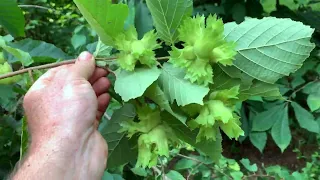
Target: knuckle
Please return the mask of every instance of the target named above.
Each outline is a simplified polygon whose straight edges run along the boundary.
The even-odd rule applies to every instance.
[[[76,86],[81,86],[88,85],[88,81],[84,79],[78,79],[71,81],[71,85]]]

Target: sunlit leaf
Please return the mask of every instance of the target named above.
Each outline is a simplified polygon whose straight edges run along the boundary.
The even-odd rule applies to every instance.
[[[181,113],[176,112],[171,108],[169,100],[162,90],[161,89],[157,83],[154,83],[147,89],[144,95],[149,98],[156,103],[162,108],[164,109],[171,114],[181,121],[183,123],[185,123],[187,119],[187,117]]]
[[[65,60],[72,59],[68,55],[59,48],[52,44],[37,40],[27,39],[22,39],[24,40],[7,43],[10,47],[18,49],[27,53],[31,56],[34,61],[34,62],[41,63],[50,63],[55,62],[58,60],[62,61]],[[16,57],[11,55],[8,56],[8,61],[12,63],[16,62],[21,60]]]
[[[249,18],[239,25],[233,22],[225,24],[225,38],[229,41],[234,41],[237,45],[236,49],[238,53],[234,62],[235,67],[254,78],[267,83],[274,83],[281,77],[286,76],[300,68],[307,57],[309,57],[311,51],[314,49],[315,45],[309,41],[314,31],[315,30],[298,22],[287,19],[279,19],[272,17],[268,17],[260,20]]]
[[[31,65],[34,62],[29,53],[23,51],[12,47],[8,46],[7,42],[1,37],[3,36],[0,36],[0,47],[4,49],[6,51],[11,54],[19,60],[22,64],[22,65],[27,66]]]
[[[16,0],[1,0],[0,3],[0,25],[1,25],[9,31],[9,33],[13,35],[14,36],[25,36],[24,28],[25,24],[24,16],[20,8],[19,8]]]
[[[191,0],[146,0],[149,9],[152,15],[155,26],[160,37],[164,41],[169,44],[174,44],[177,40],[178,32],[177,30],[179,26],[182,22],[184,18],[190,16],[192,13],[193,5],[193,1]]]
[[[112,4],[110,0],[96,0],[92,1],[82,0],[74,0],[79,9],[88,22],[97,33],[101,39],[104,44],[114,46],[114,38],[119,34],[124,31],[124,24],[127,18],[129,11],[127,5],[123,4]]]
[[[183,69],[174,67],[172,64],[166,63],[165,63],[162,68],[162,72],[159,79],[160,85],[163,90],[165,94],[170,100],[171,104],[175,100],[177,101],[178,106],[183,106],[194,103],[199,104],[203,104],[203,98],[208,94],[209,90],[209,88],[207,87],[191,83],[191,82],[185,79],[184,80],[185,75],[185,71]]]
[[[130,99],[134,99],[143,95],[146,90],[153,82],[157,80],[160,75],[161,71],[155,67],[153,68],[137,68],[133,71],[131,72],[123,70],[120,70],[116,71],[116,76],[117,78],[115,84],[115,90],[122,98],[125,102],[129,101]]]

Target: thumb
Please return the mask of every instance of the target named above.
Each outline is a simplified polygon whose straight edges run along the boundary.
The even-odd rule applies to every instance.
[[[82,52],[77,59],[74,66],[72,66],[72,70],[73,72],[81,77],[85,78],[87,80],[91,77],[94,72],[95,68],[95,60],[93,56],[93,55],[86,51],[84,52]]]

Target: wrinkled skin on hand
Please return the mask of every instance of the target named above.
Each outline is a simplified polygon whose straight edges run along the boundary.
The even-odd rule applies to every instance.
[[[107,158],[107,144],[97,129],[100,120],[107,107],[110,97],[107,93],[110,83],[106,77],[107,73],[104,69],[96,68],[93,56],[86,51],[80,55],[75,64],[62,66],[52,69],[47,72],[36,81],[25,96],[24,101],[24,107],[28,122],[29,130],[32,139],[30,144],[28,153],[13,179],[101,179],[106,166]]]

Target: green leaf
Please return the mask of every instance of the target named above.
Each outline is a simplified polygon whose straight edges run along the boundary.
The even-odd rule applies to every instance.
[[[81,12],[88,22],[97,33],[101,39],[104,44],[114,46],[114,38],[122,32],[124,31],[124,24],[126,20],[129,13],[128,6],[124,4],[112,4],[110,0],[97,0],[93,1],[81,0],[74,0],[74,1]]]
[[[258,169],[256,164],[250,165],[250,163],[249,159],[246,159],[244,158],[240,160],[240,161],[245,168],[249,171],[252,172],[256,172]]]
[[[172,180],[185,180],[185,179],[179,172],[172,170],[171,170],[165,175]],[[167,179],[166,177],[165,179]]]
[[[307,85],[303,90],[304,93],[309,94],[318,94],[319,92],[320,86],[320,82],[318,81],[316,82],[312,82]]]
[[[267,140],[267,133],[265,132],[251,132],[249,136],[249,138],[252,144],[258,149],[259,149],[259,150],[262,154],[265,147]]]
[[[281,150],[282,152],[287,148],[290,143],[291,139],[291,132],[289,127],[288,110],[288,106],[286,106],[283,108],[278,110],[282,113],[278,115],[280,116],[277,120],[273,126],[271,130],[271,134],[275,142]]]
[[[185,17],[191,16],[193,8],[193,1],[191,0],[146,0],[147,4],[148,7],[152,15],[155,26],[160,37],[163,40],[168,44],[174,44],[177,40],[178,36],[178,32],[177,30],[180,24],[181,24]]]
[[[0,100],[1,100],[0,102],[3,101],[11,99],[16,97],[16,95],[13,90],[13,86],[11,85],[1,85],[0,88]]]
[[[175,99],[176,101],[179,106],[183,106],[194,103],[202,105],[203,103],[203,98],[208,94],[209,90],[209,88],[207,87],[191,83],[191,82],[185,79],[184,80],[185,75],[185,71],[183,69],[174,67],[172,64],[166,63],[164,64],[163,65],[162,72],[160,76],[159,81],[161,87],[166,95],[172,104],[173,103]]]
[[[269,13],[275,10],[276,10],[276,1],[270,0],[272,1],[268,0],[259,0],[261,1],[261,5],[262,5],[265,12]]]
[[[282,5],[286,6],[292,10],[295,10],[299,8],[299,4],[294,1],[290,0],[280,0],[280,5]],[[301,3],[301,0],[300,1]]]
[[[265,167],[265,171],[267,172],[267,174],[275,173],[276,174],[280,174],[282,170],[281,166],[277,165],[273,166],[270,166],[266,168]]]
[[[233,171],[235,172],[230,172],[230,174],[233,179],[234,180],[242,180],[243,179],[243,175],[244,175],[242,172],[238,171]]]
[[[247,138],[250,133],[251,129],[248,117],[246,114],[246,110],[244,106],[242,106],[241,107],[240,114],[241,128],[244,132],[244,136],[240,136],[239,138],[239,142],[241,143]],[[240,104],[242,105],[242,103]]]
[[[281,94],[277,85],[275,84],[270,84],[259,81],[255,81],[249,89],[245,90],[240,90],[240,91],[239,99],[241,99],[245,100],[250,97],[254,96],[269,97],[273,97],[277,98],[281,97]]]
[[[255,79],[250,76],[242,72],[234,66],[224,66],[220,64],[218,64],[218,65],[223,72],[227,75],[234,79],[241,79],[241,88],[242,90],[246,90],[249,89],[252,84],[252,81]]]
[[[129,169],[135,174],[143,177],[147,177],[148,173],[145,168],[136,167],[134,168]]]
[[[109,120],[104,128],[102,128],[100,132],[102,135],[106,140],[108,144],[109,156],[108,155],[107,167],[110,168],[116,167],[124,164],[130,161],[136,159],[137,155],[136,149],[133,149],[130,145],[125,133],[118,133],[118,132],[121,128],[120,123],[124,121],[127,121],[132,120],[135,118],[136,114],[134,106],[131,104],[126,104],[120,109],[115,111],[111,119],[112,120]]]
[[[283,118],[283,112],[284,104],[279,104],[281,105],[277,105],[267,110],[260,113],[253,117],[252,122],[252,131],[266,131],[270,129],[278,120]]]
[[[91,54],[95,54],[94,53],[97,47],[98,41],[96,42],[94,42],[86,45],[86,47],[87,51],[91,53]]]
[[[293,107],[297,121],[298,121],[301,127],[311,132],[318,133],[320,133],[318,125],[313,115],[305,109],[301,107],[298,103],[294,102],[292,102],[291,105]]]
[[[93,54],[95,57],[109,57],[111,55],[112,47],[110,46],[105,45],[99,38],[99,42],[98,40],[95,51]]]
[[[149,10],[147,6],[143,1],[144,0],[140,0],[138,4],[136,6],[135,26],[138,33],[138,36],[140,40],[144,35],[146,33],[152,30],[153,28],[153,20]]]
[[[319,116],[316,120],[316,121],[318,124],[319,130],[320,128],[320,118]]]
[[[204,153],[211,158],[214,162],[218,162],[221,157],[222,149],[222,137],[220,131],[217,132],[216,137],[216,141],[202,141],[197,143],[196,139],[198,132],[196,131],[192,131],[182,123],[167,112],[162,112],[161,116],[162,116],[163,121],[164,119],[168,125],[169,124],[172,129],[179,139],[191,145],[196,148],[200,151]]]
[[[240,167],[238,163],[234,160],[229,160],[228,163],[228,168],[235,171],[240,171]]]
[[[21,138],[20,153],[20,160],[22,160],[27,151],[29,143],[29,135],[28,130],[27,119],[25,115],[22,120],[21,134]]]
[[[153,82],[157,80],[160,75],[161,71],[156,67],[152,67],[154,68],[137,68],[133,71],[132,72],[123,70],[117,70],[116,72],[115,91],[121,96],[123,100],[127,102],[131,99],[134,99],[143,95],[143,94],[146,90]]]
[[[197,165],[197,162],[196,161],[184,158],[180,160],[175,164],[174,169],[177,170],[191,169],[193,166]]]
[[[9,31],[9,33],[16,37],[19,36],[25,36],[24,28],[25,24],[24,16],[20,8],[19,8],[16,0],[1,0],[0,3],[0,25],[1,25]]]
[[[320,109],[320,93],[318,94],[310,94],[307,99],[307,103],[311,111],[313,112],[319,109]]]
[[[241,79],[239,78],[230,78],[230,76],[226,73],[218,66],[216,65],[217,66],[213,66],[213,70],[214,74],[213,79],[213,84],[210,85],[210,89],[221,90],[228,89],[241,84]]]
[[[301,85],[305,83],[305,79],[304,81],[303,77],[299,76],[294,76],[294,78],[291,82],[291,87],[294,89]]]
[[[308,176],[307,174],[303,174],[296,171],[292,173],[292,178],[295,180],[301,180],[308,179],[307,175]]]
[[[7,43],[10,47],[18,49],[29,54],[35,62],[40,63],[50,63],[55,62],[58,60],[66,60],[70,58],[68,55],[59,48],[52,44],[41,41],[29,39],[24,39],[24,40],[13,42]],[[8,55],[8,60],[11,64],[12,63],[19,61],[20,59],[10,55],[9,57]]]
[[[254,78],[267,83],[274,83],[281,77],[286,76],[300,68],[305,59],[309,57],[311,51],[314,49],[315,45],[309,41],[314,31],[314,29],[304,25],[300,22],[296,22],[289,19],[279,19],[272,17],[267,17],[260,20],[249,18],[239,25],[233,22],[225,24],[225,36],[226,40],[236,42],[237,46],[236,49],[238,53],[234,62],[234,66],[245,73]]]
[[[25,52],[18,49],[13,48],[7,45],[7,44],[3,38],[4,37],[0,36],[0,47],[2,48],[9,53],[16,57],[22,64],[22,65],[27,66],[31,65],[33,63],[33,59],[31,58],[30,54]]]
[[[128,16],[126,20],[124,25],[124,29],[126,29],[126,30],[130,28],[128,27],[134,26],[135,22],[135,0],[130,0],[127,2],[129,11]]]
[[[122,175],[116,174],[112,174],[106,171],[105,171],[103,175],[102,180],[125,180],[120,176]]]
[[[171,107],[168,99],[157,83],[154,83],[147,89],[144,95],[149,98],[156,103],[162,108],[164,109],[179,120],[183,123],[185,124],[187,119],[187,117],[181,113],[175,112]]]
[[[80,47],[85,45],[87,40],[86,36],[82,34],[74,34],[71,39],[71,43],[74,49],[78,49]]]

